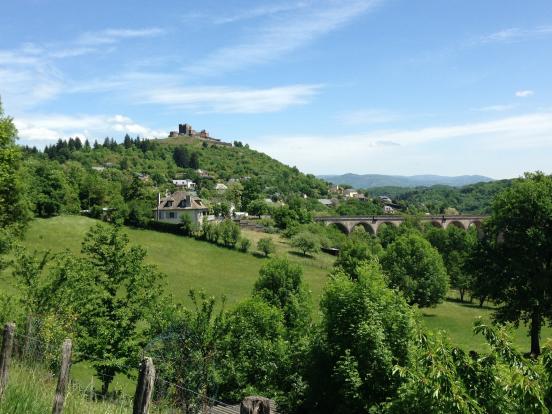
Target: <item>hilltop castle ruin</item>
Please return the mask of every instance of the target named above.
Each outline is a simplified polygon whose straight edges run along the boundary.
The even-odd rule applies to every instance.
[[[170,131],[169,137],[187,136],[191,137],[210,143],[217,145],[232,146],[232,143],[222,141],[222,140],[212,137],[210,137],[208,132],[204,128],[199,132],[195,131],[190,124],[185,123],[183,124],[179,124],[178,131]]]

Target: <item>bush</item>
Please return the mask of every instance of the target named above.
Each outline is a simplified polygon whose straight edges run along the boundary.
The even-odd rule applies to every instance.
[[[221,244],[227,247],[234,248],[239,239],[241,232],[239,225],[231,220],[227,219],[218,225],[219,230],[220,234],[220,240]]]
[[[238,241],[237,246],[238,250],[245,253],[246,252],[248,251],[251,245],[251,241],[248,239],[244,237],[241,237]]]
[[[258,241],[257,245],[257,249],[260,251],[267,257],[271,254],[275,252],[275,245],[272,239],[273,238],[262,238]]]

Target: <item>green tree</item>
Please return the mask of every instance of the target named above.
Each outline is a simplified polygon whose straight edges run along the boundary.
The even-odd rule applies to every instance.
[[[225,333],[225,323],[224,298],[220,307],[217,303],[214,297],[191,290],[190,295],[193,309],[166,309],[168,322],[161,320],[161,324],[156,330],[157,338],[150,342],[150,355],[157,355],[156,366],[158,378],[178,385],[167,388],[166,382],[160,381],[156,391],[161,394],[169,393],[182,409],[185,414],[195,414],[201,412],[207,412],[212,398],[218,390],[222,380],[220,373],[220,366],[225,363],[222,345]]]
[[[26,201],[21,176],[19,175],[21,154],[15,143],[17,134],[16,128],[11,117],[5,117],[0,100],[0,227],[4,227],[16,223],[25,223],[30,217],[30,212]]]
[[[241,233],[240,226],[236,223],[229,219],[225,219],[222,223],[218,224],[220,231],[220,240],[224,246],[233,248],[239,240]]]
[[[349,239],[341,246],[338,257],[334,264],[335,267],[341,270],[355,281],[358,277],[357,267],[363,263],[381,255],[383,250],[377,239],[369,238],[368,239],[356,240]]]
[[[291,246],[298,249],[302,252],[305,257],[307,254],[316,253],[320,251],[320,242],[317,236],[309,232],[301,232],[294,236],[291,240]]]
[[[465,294],[473,288],[474,277],[472,272],[468,267],[468,259],[477,240],[475,229],[464,230],[453,225],[449,225],[446,230],[432,226],[425,231],[425,236],[438,251],[442,255],[444,263],[450,278],[451,286],[459,291],[461,301],[463,302]]]
[[[257,249],[260,251],[267,257],[271,254],[275,252],[276,248],[276,247],[271,237],[265,237],[267,238],[262,238],[258,240],[257,245]]]
[[[287,364],[288,354],[283,314],[279,309],[257,298],[253,298],[240,303],[226,316],[225,334],[221,346],[223,354],[223,363],[221,369],[222,382],[221,387],[222,396],[233,401],[240,401],[245,395],[273,395],[278,392],[281,381],[282,373]]]
[[[254,216],[260,216],[264,215],[269,214],[270,210],[269,206],[268,205],[264,200],[260,199],[256,200],[253,200],[249,202],[247,210],[248,213]]]
[[[421,235],[412,231],[399,237],[388,246],[381,260],[382,266],[389,279],[390,286],[401,290],[409,304],[417,304],[421,307],[427,307],[436,305],[444,299],[448,289],[448,276],[442,259],[438,251],[425,239]]]
[[[307,375],[309,387],[306,400],[307,412],[328,413],[366,413],[393,396],[402,380],[392,372],[398,366],[408,366],[411,348],[415,334],[412,311],[403,298],[387,287],[377,261],[363,263],[357,282],[353,280],[342,272],[335,274],[325,289],[321,302],[323,316],[320,330],[313,343],[311,354],[311,363]]]
[[[190,215],[188,214],[182,214],[180,218],[180,228],[185,235],[189,236],[193,234],[194,228],[192,220]]]
[[[475,334],[483,334],[491,352],[481,355],[472,352],[468,353],[450,345],[442,334],[421,333],[413,350],[413,357],[409,366],[397,368],[397,373],[404,381],[394,398],[385,408],[385,412],[394,413],[411,413],[430,414],[451,413],[460,414],[483,413],[548,413],[550,405],[550,359],[550,347],[546,351],[544,358],[538,361],[532,361],[525,358],[513,348],[510,339],[504,330],[488,327],[479,320],[475,322]]]
[[[552,323],[552,177],[539,173],[527,173],[523,179],[514,182],[511,187],[500,193],[496,198],[492,207],[492,214],[484,228],[486,242],[490,248],[494,266],[500,270],[487,276],[493,280],[490,296],[499,306],[495,314],[497,320],[512,322],[517,325],[521,322],[528,324],[531,341],[531,355],[540,355],[540,331],[546,320]]]
[[[291,330],[298,333],[304,332],[309,329],[310,319],[310,293],[304,284],[301,267],[283,258],[273,258],[260,268],[259,277],[254,286],[254,295],[260,298],[271,305],[282,310],[284,317],[284,322],[286,327]]]
[[[146,252],[143,248],[129,245],[128,237],[116,226],[98,225],[89,230],[82,245],[82,251],[85,263],[89,266],[87,276],[89,288],[80,290],[80,299],[75,301],[81,306],[74,308],[80,313],[79,322],[79,338],[78,345],[83,359],[91,358],[91,362],[103,384],[101,392],[105,395],[116,373],[127,373],[137,358],[144,340],[143,327],[140,326],[153,309],[156,303],[162,296],[162,275],[152,266],[144,263]],[[64,283],[61,276],[58,283]]]

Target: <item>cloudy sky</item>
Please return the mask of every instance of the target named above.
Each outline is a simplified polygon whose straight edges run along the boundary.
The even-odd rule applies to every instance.
[[[278,0],[130,1],[19,0],[3,3],[0,19],[0,93],[5,111],[16,119],[21,144],[43,146],[62,137],[77,136],[102,140],[106,135],[121,140],[125,133],[147,137],[162,137],[185,121],[225,140],[242,140],[280,160],[311,173],[441,174],[445,175],[482,174],[497,178],[513,177],[534,169],[552,173],[552,2],[548,0]]]

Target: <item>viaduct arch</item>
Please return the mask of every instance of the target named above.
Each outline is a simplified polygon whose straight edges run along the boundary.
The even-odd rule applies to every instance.
[[[328,225],[334,225],[346,234],[350,234],[356,226],[363,226],[367,232],[376,235],[381,224],[399,226],[405,219],[400,216],[380,215],[382,216],[347,216],[317,217],[313,220]],[[470,226],[474,226],[479,229],[483,221],[488,216],[474,215],[441,215],[437,216],[422,216],[419,221],[430,223],[435,226],[446,229],[449,226],[455,226],[467,230]]]

